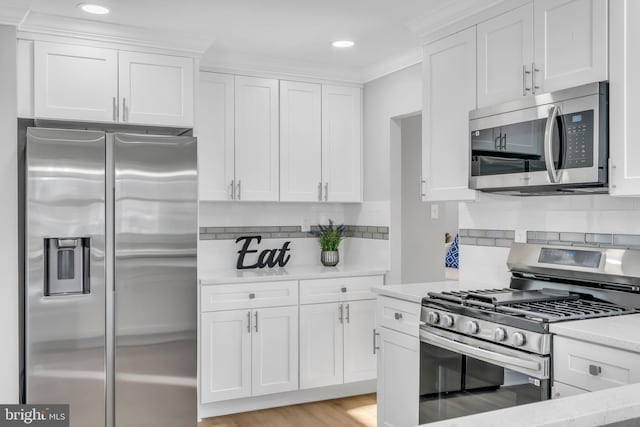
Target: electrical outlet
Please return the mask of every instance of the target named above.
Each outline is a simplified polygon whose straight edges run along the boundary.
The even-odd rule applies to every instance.
[[[522,243],[526,243],[527,239],[527,231],[524,229],[515,229],[514,236],[514,241],[517,242]]]
[[[432,204],[431,207],[431,219],[438,219],[439,217],[439,205],[437,204]]]

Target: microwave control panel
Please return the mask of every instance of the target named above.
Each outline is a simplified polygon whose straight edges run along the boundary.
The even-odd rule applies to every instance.
[[[592,110],[575,113],[562,115],[562,121],[564,132],[564,137],[566,141],[565,147],[564,160],[562,164],[562,169],[589,167],[593,166],[594,158],[593,147],[594,129],[594,112]]]

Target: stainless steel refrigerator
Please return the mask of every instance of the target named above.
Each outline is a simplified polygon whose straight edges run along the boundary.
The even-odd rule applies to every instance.
[[[75,427],[192,427],[196,425],[197,291],[196,255],[197,237],[197,177],[196,138],[190,137],[40,128],[26,129],[25,181],[24,376],[25,403],[70,403],[70,426]]]

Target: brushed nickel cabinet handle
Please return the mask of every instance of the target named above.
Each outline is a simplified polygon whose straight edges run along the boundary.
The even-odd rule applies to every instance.
[[[348,304],[346,304],[346,322],[349,323],[350,323],[350,305]]]
[[[376,344],[376,336],[380,334],[378,332],[377,334],[375,327],[373,330],[373,352],[374,356],[376,354],[376,350],[379,350],[379,348]]]
[[[117,99],[118,98],[114,97],[112,99],[112,115],[114,123],[116,120],[117,122],[118,117],[117,106]]]
[[[255,331],[257,334],[258,330],[258,311],[257,311],[253,314],[255,314]]]
[[[542,88],[536,84],[536,73],[540,72],[540,69],[536,67],[536,63],[532,63],[532,93],[535,94],[537,93],[538,89]]]
[[[123,103],[122,101],[123,109],[123,122],[128,122],[128,118],[129,114],[128,113],[128,109],[126,103],[126,99],[127,98],[123,97]]]
[[[251,333],[251,311],[248,311],[247,314],[247,323],[248,321],[247,328],[247,332],[250,333]]]
[[[231,180],[230,186],[229,193],[230,200],[234,200],[235,198],[235,180]]]
[[[531,89],[532,88],[527,87],[527,82],[526,84],[527,76],[527,75],[532,74],[530,70],[529,72],[526,67],[526,65],[523,65],[523,73],[522,77],[523,83],[523,96],[526,96]],[[532,83],[533,81],[533,76],[532,78]]]
[[[339,319],[340,323],[342,324],[344,323],[344,319],[343,304],[340,304],[339,309],[339,314],[340,312]]]
[[[327,181],[324,186],[325,188],[324,201],[328,201],[328,188],[329,184]]]
[[[318,201],[322,201],[322,182],[319,182],[318,185]]]

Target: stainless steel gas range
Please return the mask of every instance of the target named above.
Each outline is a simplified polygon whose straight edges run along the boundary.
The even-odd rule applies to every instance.
[[[510,251],[507,264],[512,274],[508,288],[430,293],[423,299],[421,317],[420,424],[550,399],[551,394],[552,373],[552,336],[549,331],[549,323],[636,313],[640,310],[640,251],[617,249],[565,247],[514,243]]]

